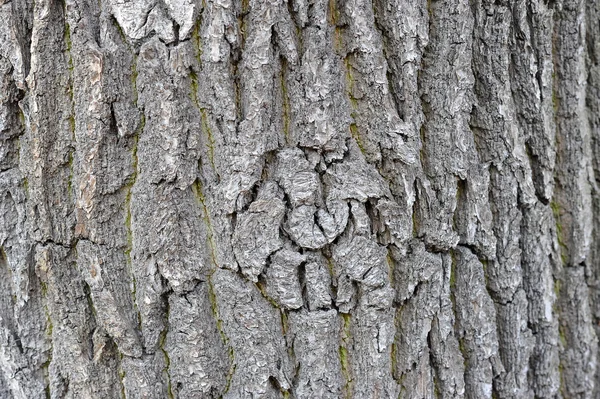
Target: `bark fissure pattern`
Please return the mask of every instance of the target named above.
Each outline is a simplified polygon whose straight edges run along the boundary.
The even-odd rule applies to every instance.
[[[600,173],[600,6],[596,0],[240,0],[9,0],[0,2],[0,398],[592,398],[600,395],[600,370],[597,365],[600,318],[600,198],[596,175]]]

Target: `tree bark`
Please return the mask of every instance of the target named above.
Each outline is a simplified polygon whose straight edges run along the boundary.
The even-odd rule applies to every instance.
[[[600,396],[597,335],[600,331],[600,197],[596,175],[600,175],[600,8],[598,0],[101,0],[0,0],[0,398],[594,398]]]

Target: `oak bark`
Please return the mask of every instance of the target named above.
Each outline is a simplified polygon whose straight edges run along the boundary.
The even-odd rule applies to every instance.
[[[597,335],[600,331],[600,156],[600,2],[591,0],[0,0],[0,398],[594,398],[600,396]]]

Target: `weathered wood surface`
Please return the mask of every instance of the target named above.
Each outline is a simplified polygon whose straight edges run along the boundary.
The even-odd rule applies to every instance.
[[[597,0],[79,0],[0,0],[0,398],[531,398],[597,398],[600,394],[597,335],[600,318],[600,197],[596,174],[600,174],[600,4]]]

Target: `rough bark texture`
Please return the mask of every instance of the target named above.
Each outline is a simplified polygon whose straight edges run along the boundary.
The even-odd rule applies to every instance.
[[[591,0],[0,0],[0,398],[599,398],[600,370],[597,366],[600,311],[600,163],[600,1]]]

